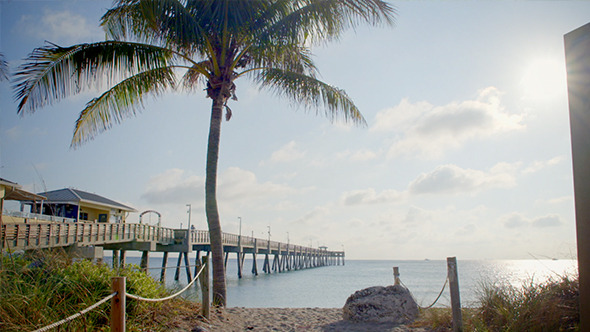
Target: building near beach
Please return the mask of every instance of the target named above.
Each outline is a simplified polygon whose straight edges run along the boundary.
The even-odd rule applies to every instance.
[[[22,186],[17,183],[1,178],[0,179],[0,222],[2,222],[2,217],[4,213],[4,201],[8,200],[23,201],[40,201],[48,199],[43,196],[32,193],[22,189]],[[8,216],[4,219],[9,219]],[[11,219],[8,221],[13,221]]]
[[[37,194],[47,198],[43,201],[29,201],[21,202],[21,205],[29,205],[31,212],[44,216],[50,216],[59,218],[63,218],[63,221],[97,222],[104,223],[108,222],[115,223],[124,223],[130,212],[138,212],[135,209],[102,196],[77,189],[71,188],[66,188]],[[21,206],[21,211],[25,209]]]

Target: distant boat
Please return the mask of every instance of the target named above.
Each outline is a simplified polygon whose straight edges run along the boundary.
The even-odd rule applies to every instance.
[[[424,261],[430,261],[430,259],[426,258],[425,257]]]

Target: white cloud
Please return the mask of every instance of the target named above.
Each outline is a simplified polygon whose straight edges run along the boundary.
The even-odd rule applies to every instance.
[[[300,150],[295,141],[291,141],[283,146],[278,150],[272,153],[270,160],[271,162],[275,163],[290,162],[304,158],[306,152]]]
[[[416,154],[422,157],[433,158],[441,156],[446,150],[459,147],[469,140],[477,138],[481,139],[494,136],[499,133],[507,132],[524,128],[522,114],[511,114],[505,111],[501,103],[501,97],[502,93],[492,86],[479,91],[476,99],[458,102],[454,102],[441,106],[436,106],[424,101],[416,103],[412,103],[406,99],[402,100],[399,105],[379,112],[371,129],[373,133],[386,132],[395,133],[394,141],[388,152],[388,157],[392,158],[401,155],[412,155]]]
[[[532,218],[528,218],[521,214],[516,212],[502,217],[500,219],[503,225],[508,228],[516,228],[531,227],[539,228],[556,227],[562,225],[563,223],[560,216],[555,214],[549,214],[549,215]]]
[[[15,126],[4,130],[3,135],[12,141],[17,141],[25,137],[34,137],[38,138],[38,137],[47,135],[47,129],[45,128],[34,127],[30,128],[24,128],[21,126]]]
[[[296,192],[296,190],[285,185],[269,182],[259,183],[255,173],[235,167],[230,167],[221,175],[218,184],[218,193],[221,199],[228,201],[235,200],[243,200],[261,197],[275,197],[278,195],[282,195]]]
[[[141,196],[146,201],[151,204],[179,204],[179,202],[195,202],[204,200],[204,177],[186,175],[184,170],[178,169],[170,169],[162,173],[155,176],[150,179],[144,192]]]
[[[512,214],[505,216],[501,218],[503,225],[508,228],[517,228],[525,226],[529,224],[529,221],[522,214],[518,213],[512,213]]]
[[[411,206],[408,210],[408,211],[405,218],[404,218],[403,222],[406,223],[414,225],[423,223],[426,221],[431,221],[432,219],[432,214],[431,212],[421,208],[413,206]]]
[[[548,227],[553,227],[560,226],[562,223],[561,218],[557,215],[549,215],[545,216],[536,218],[532,221],[532,225],[535,227],[543,228]]]
[[[373,160],[377,158],[378,154],[377,152],[367,149],[360,149],[362,150],[353,151],[347,150],[340,153],[337,153],[336,156],[339,159],[347,159],[351,161],[354,161],[359,162]]]
[[[85,17],[67,10],[59,11],[44,9],[42,17],[37,17],[30,15],[23,15],[16,25],[15,29],[22,31],[32,37],[46,40],[57,43],[68,43],[86,42],[90,39],[96,39],[101,38],[103,34],[98,26],[98,22],[90,24]]]
[[[547,203],[552,204],[563,204],[565,203],[570,204],[574,204],[574,197],[572,196],[561,196],[563,197],[559,197],[551,199],[548,200]]]
[[[550,160],[538,161],[533,162],[530,166],[523,170],[523,174],[527,174],[534,173],[541,170],[558,164],[564,160],[566,158],[563,156],[559,156],[551,159]]]
[[[327,206],[319,206],[314,208],[314,209],[295,221],[291,222],[291,225],[302,226],[318,224],[326,224],[325,218],[330,215],[332,211],[331,207]]]
[[[155,176],[150,179],[144,192],[141,197],[151,204],[179,204],[179,202],[198,202],[202,204],[204,200],[204,187],[205,181],[203,177],[186,174],[185,170],[177,169],[170,169],[161,174]],[[275,197],[282,195],[296,192],[296,190],[285,185],[268,182],[260,183],[254,173],[234,167],[227,169],[219,175],[217,189],[218,199],[225,202],[234,201],[245,201],[263,197]]]
[[[372,188],[367,189],[351,191],[343,193],[341,196],[341,200],[343,204],[348,206],[357,205],[379,204],[395,202],[399,201],[403,198],[403,194],[397,191],[393,190],[385,190],[379,193],[378,193]]]
[[[469,169],[464,169],[454,165],[443,165],[439,166],[431,172],[422,174],[409,184],[408,191],[412,194],[450,194],[481,191],[492,188],[507,188],[515,185],[515,167],[504,163],[500,163],[493,167],[488,172],[484,171]]]

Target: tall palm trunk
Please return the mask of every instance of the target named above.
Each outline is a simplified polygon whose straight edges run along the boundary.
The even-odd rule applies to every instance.
[[[208,145],[206,171],[205,197],[206,203],[206,212],[209,231],[213,269],[213,304],[225,307],[226,303],[226,289],[225,274],[223,260],[223,251],[222,236],[216,196],[216,188],[219,150],[223,105],[224,102],[222,94],[216,94],[213,98]]]

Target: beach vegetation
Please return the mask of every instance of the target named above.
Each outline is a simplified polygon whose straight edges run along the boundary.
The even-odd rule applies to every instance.
[[[565,276],[560,276],[542,283],[535,283],[532,279],[519,287],[508,284],[501,284],[490,282],[481,282],[478,302],[475,308],[466,308],[462,310],[464,329],[468,331],[500,332],[537,331],[579,331],[579,285],[577,277]],[[435,331],[453,331],[451,308],[431,308],[422,312],[420,320],[415,323],[419,326],[426,326]]]
[[[318,79],[318,71],[312,58],[311,46],[337,40],[347,30],[362,24],[393,25],[395,11],[391,5],[381,0],[254,0],[244,1],[222,0],[116,0],[100,21],[108,40],[65,47],[50,43],[34,50],[14,74],[18,114],[31,113],[47,105],[89,89],[110,86],[103,94],[89,101],[78,116],[71,145],[76,147],[124,120],[138,114],[147,96],[157,96],[174,89],[192,92],[205,91],[205,96],[212,99],[206,162],[205,208],[211,244],[213,279],[213,302],[224,307],[226,301],[226,288],[221,230],[216,191],[218,162],[222,117],[228,120],[233,116],[228,102],[237,100],[236,79],[246,78],[259,87],[291,100],[293,104],[325,114],[331,121],[338,118],[357,124],[366,124],[362,114],[344,90],[330,85]]]
[[[117,276],[126,276],[126,292],[148,298],[159,298],[167,296],[169,292],[149,275],[133,265],[117,270],[112,269],[105,264],[95,264],[87,260],[74,260],[62,250],[44,250],[17,254],[7,254],[3,256],[0,274],[0,331],[32,331],[59,321],[89,307],[111,294],[111,278]],[[185,313],[188,306],[193,314],[200,308],[198,304],[180,299],[157,303],[126,299],[126,326],[128,331],[165,331],[181,318],[175,316],[180,312]],[[101,331],[110,329],[110,300],[95,309],[64,324],[59,328],[71,331]]]

